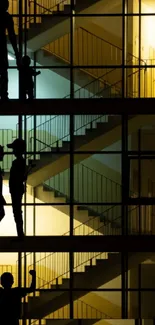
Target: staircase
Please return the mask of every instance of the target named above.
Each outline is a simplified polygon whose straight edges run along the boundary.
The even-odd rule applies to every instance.
[[[42,320],[45,324],[50,325],[56,324],[60,325],[77,324],[94,324],[100,320],[101,319],[110,319],[111,317],[90,305],[79,299],[74,302],[74,320],[69,319],[69,305],[64,306],[64,307],[59,310],[56,311]],[[30,321],[30,324],[36,324],[39,322],[37,321]]]
[[[28,184],[35,187],[47,180],[51,177],[68,168],[69,164],[70,135],[69,132],[69,116],[53,116],[48,119],[45,118],[46,121],[37,126],[36,131],[40,128],[43,132],[45,129],[45,139],[39,138],[34,141],[34,129],[30,130],[28,135],[29,143],[29,151],[32,152],[34,147],[34,143],[35,141],[36,150],[38,151],[37,160],[31,159],[30,164],[35,165],[28,178]],[[90,115],[84,115],[80,116],[75,116],[74,139],[74,145],[75,151],[86,151],[90,150],[95,152],[95,150],[102,150],[104,147],[109,145],[108,140],[115,142],[120,135],[120,131],[117,128],[121,122],[120,116],[91,115]],[[82,155],[75,155],[74,160],[74,165],[83,160],[91,155],[91,154],[86,152]],[[109,131],[111,131],[114,130],[113,137],[108,137]],[[106,144],[105,143],[103,137],[105,136]]]
[[[122,65],[122,49],[116,45],[111,43],[103,38],[99,37],[83,28],[80,27],[75,29],[74,38],[74,66],[88,66],[83,68],[75,69],[74,76],[74,83],[85,89],[85,93],[81,91],[81,96],[78,96],[79,90],[75,91],[75,98],[90,98],[99,93],[99,97],[121,97],[122,93],[122,76],[121,69],[115,68],[101,68],[101,66],[114,65]],[[60,65],[66,66],[66,69],[52,69],[53,71],[70,80],[70,75],[68,67],[70,63],[70,53],[71,49],[70,44],[70,35],[69,33],[48,44],[41,50],[37,52],[37,59],[40,64],[49,66],[51,65],[62,66]],[[139,69],[127,69],[127,97],[134,97],[135,93],[133,92],[132,85],[135,85],[138,81],[138,77]],[[127,64],[131,65],[134,64],[139,64],[139,59],[130,53],[127,53]],[[141,69],[141,74],[145,79],[145,69]],[[141,59],[141,64],[145,66],[145,62]],[[99,66],[99,68],[93,68],[89,66]]]
[[[28,48],[34,52],[52,41],[56,40],[63,35],[69,33],[70,29],[70,20],[68,16],[71,12],[71,4],[70,0],[52,0],[46,1],[27,0],[27,9],[24,5],[24,9],[28,13],[32,15],[38,14],[39,15],[45,15],[38,19],[32,18],[28,18],[26,23],[27,27],[26,33],[27,35],[27,44]],[[101,0],[78,0],[75,7],[76,13],[80,12],[93,5],[94,5]],[[17,4],[10,8],[10,13],[17,14],[18,10],[18,1]],[[16,31],[18,34],[18,24],[19,23],[15,22],[16,27]],[[25,32],[25,24],[23,24],[23,32]]]
[[[41,280],[40,288],[51,289],[47,291],[40,291],[39,296],[34,297],[30,296],[26,305],[25,312],[26,310],[25,316],[31,319],[41,319],[51,314],[69,304],[69,297],[67,289],[69,289],[70,284],[69,257],[67,253],[52,253],[44,258],[36,262],[36,266],[40,264],[50,265],[50,270],[47,272],[50,279],[46,283],[46,279]],[[101,286],[115,278],[121,274],[121,253],[98,253],[74,253],[74,258],[73,283],[74,289],[81,289],[73,292],[73,301],[77,300],[96,288]],[[147,253],[129,253],[128,271],[151,256],[151,253],[145,252]],[[53,276],[53,271],[57,273],[57,277]],[[82,291],[82,288],[89,290],[87,291]],[[31,264],[28,268],[32,268]],[[93,284],[91,283],[93,278]]]
[[[122,185],[112,180],[81,163],[74,166],[74,220],[78,221],[82,224],[74,229],[74,235],[121,235],[122,212],[120,203],[122,195]],[[68,169],[51,178],[35,189],[36,198],[46,203],[50,204],[55,203],[54,207],[68,216],[70,216],[70,211],[69,207],[70,201],[70,170]],[[137,206],[128,206],[128,233],[131,235],[138,234],[140,230],[138,224],[142,224],[142,234],[151,234],[152,232],[153,215],[148,208],[144,206],[139,210]],[[130,190],[129,193],[129,197],[134,197],[137,195]],[[105,205],[100,205],[103,201]],[[65,205],[55,205],[61,203]]]

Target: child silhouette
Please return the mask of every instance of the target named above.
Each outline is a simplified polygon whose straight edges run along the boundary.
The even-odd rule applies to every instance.
[[[26,295],[35,291],[36,287],[36,273],[34,270],[30,270],[29,272],[32,277],[32,281],[30,287],[28,288],[16,287],[12,288],[13,282],[14,284],[14,279],[12,274],[8,272],[3,273],[1,277],[1,283],[2,287],[0,287],[0,322],[1,324],[12,325],[19,325],[19,320],[21,316],[21,298],[25,297]]]
[[[21,96],[22,100],[26,100],[28,95],[28,99],[32,99],[34,98],[34,86],[33,77],[38,75],[42,72],[39,71],[37,72],[29,65],[31,64],[31,60],[29,56],[26,55],[22,57],[22,60],[20,69],[21,87]]]

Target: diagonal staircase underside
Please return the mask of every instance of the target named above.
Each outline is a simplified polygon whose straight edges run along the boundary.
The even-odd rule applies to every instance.
[[[74,146],[76,154],[74,156],[74,164],[76,164],[92,155],[93,154],[86,151],[100,151],[121,139],[121,118],[118,116],[108,116],[108,122],[104,123],[99,123],[96,129],[92,130],[87,130],[86,135],[78,136],[74,136],[75,146]],[[61,149],[51,148],[51,153],[46,153],[40,154],[40,160],[36,163],[36,167],[32,171],[28,178],[28,184],[35,187],[39,185],[50,178],[66,169],[70,167],[70,158],[69,154],[60,154],[57,152],[69,151],[70,144],[68,140],[67,142],[63,142]],[[146,116],[144,115],[138,116],[130,116],[128,124],[128,130],[129,134],[133,133],[143,126],[151,124],[154,120],[154,116],[150,115]],[[86,153],[78,155],[78,151],[83,151]],[[103,105],[104,107],[104,100]]]
[[[121,139],[121,134],[122,130],[121,123],[121,117],[117,115],[118,116],[110,116],[104,115],[108,118],[108,122],[99,123],[95,129],[87,129],[85,135],[75,135],[74,138],[75,149],[74,160],[74,164],[77,164],[87,158],[91,156],[93,151],[99,151],[113,144]],[[55,142],[53,147],[45,143],[45,149],[44,149],[38,153],[39,159],[32,161],[35,165],[28,177],[28,184],[35,187],[41,184],[52,177],[62,172],[70,167],[70,158],[69,153],[70,145],[70,141],[64,141],[61,139],[62,144],[61,147],[57,147]],[[153,124],[155,119],[153,115],[138,115],[136,116],[130,116],[128,123],[128,134],[132,134],[144,126]],[[9,175],[10,174],[6,172],[4,176],[4,180],[8,180]],[[84,151],[84,153],[78,155],[78,151]],[[104,103],[103,99],[103,112],[104,110]],[[66,133],[65,138],[69,136]]]
[[[121,255],[118,253],[108,253],[108,259],[98,260],[96,257],[96,265],[92,266],[85,266],[85,272],[75,272],[73,282],[74,288],[83,288],[88,289],[88,292],[76,291],[73,294],[73,298],[74,300],[78,299],[83,296],[91,290],[103,285],[108,282],[120,275],[122,271],[121,268]],[[67,291],[65,292],[62,290],[65,288],[69,288],[69,279],[63,279],[62,284],[60,285],[51,285],[51,289],[58,289],[63,291],[44,292],[40,293],[40,297],[29,297],[28,307],[29,309],[26,314],[27,317],[33,319],[38,319],[42,318],[60,308],[68,304],[69,304],[69,295]],[[151,256],[151,253],[145,252],[147,253],[129,253],[129,257],[128,270],[133,268],[147,259]],[[93,283],[91,282],[93,278]]]
[[[49,43],[70,32],[70,19],[66,15],[71,13],[71,5],[69,0],[66,5],[66,0],[62,0],[57,3],[57,5],[51,6],[49,1],[48,9],[38,2],[36,2],[36,12],[46,16],[41,17],[40,22],[36,22],[32,21],[32,22],[28,20],[29,26],[27,29],[27,46],[30,50],[34,52],[38,50]],[[75,7],[76,13],[84,13],[87,8],[92,6],[92,10],[96,10],[96,5],[98,8],[98,3],[101,3],[101,0],[78,0]],[[34,7],[33,5],[34,1],[30,1],[31,5],[30,13],[34,15]],[[29,7],[27,10],[29,11]]]

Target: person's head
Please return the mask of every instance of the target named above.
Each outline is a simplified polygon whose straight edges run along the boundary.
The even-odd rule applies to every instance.
[[[13,275],[9,272],[4,272],[1,276],[1,283],[2,287],[8,289],[6,288],[11,288],[14,282],[14,280]]]
[[[9,7],[9,1],[7,0],[1,0],[0,3],[0,12],[3,11],[7,11]]]
[[[27,55],[26,55],[22,57],[22,65],[25,66],[30,66],[31,62],[31,60],[29,56]]]
[[[26,144],[25,140],[18,138],[19,139],[15,139],[12,143],[7,145],[7,147],[13,149],[13,154],[17,157],[22,156],[26,151]]]
[[[3,161],[4,153],[4,147],[0,145],[0,161]]]

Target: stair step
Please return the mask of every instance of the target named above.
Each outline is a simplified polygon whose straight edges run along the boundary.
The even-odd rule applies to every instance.
[[[96,259],[96,265],[102,265],[102,266],[107,264],[108,260],[109,259]]]
[[[120,261],[121,263],[121,254],[119,253],[108,253],[108,260],[112,261],[110,260],[114,261],[115,261],[115,260],[119,262]]]
[[[71,13],[71,5],[67,4],[69,5],[65,4],[64,7],[64,13],[67,14],[67,13]]]
[[[70,149],[70,141],[63,141],[62,144],[62,151],[65,150],[63,151],[68,150]]]
[[[82,211],[88,211],[88,208],[85,206],[77,206],[77,210]]]
[[[59,285],[55,285],[57,284],[49,286],[52,287],[50,288],[55,290],[59,288]]]
[[[69,288],[70,279],[68,278],[64,278],[66,279],[62,279],[62,283],[61,287],[62,289],[65,288]]]

